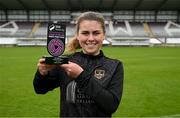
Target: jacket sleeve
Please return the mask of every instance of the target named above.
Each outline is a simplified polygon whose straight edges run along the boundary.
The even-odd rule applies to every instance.
[[[44,94],[51,90],[60,86],[61,81],[58,76],[61,76],[63,79],[64,73],[62,71],[64,70],[60,70],[56,68],[54,69],[51,71],[50,70],[46,76],[42,76],[38,70],[37,71],[35,74],[33,82],[34,89],[37,94]]]
[[[122,96],[123,86],[123,73],[124,75],[123,66],[121,62],[117,64],[117,66],[110,82],[109,86],[106,88],[105,88],[101,85],[91,76],[91,72],[87,71],[83,71],[77,79],[75,80],[78,84],[78,86],[80,86],[84,92],[84,93],[88,95],[96,102],[99,107],[108,113],[110,113],[110,114],[116,111],[120,102]]]

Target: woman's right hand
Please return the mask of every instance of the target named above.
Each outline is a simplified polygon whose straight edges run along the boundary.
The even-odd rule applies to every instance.
[[[40,73],[40,74],[44,76],[48,74],[48,70],[49,71],[55,67],[57,66],[55,65],[53,65],[45,64],[45,58],[40,58],[42,59],[39,59],[37,66]]]

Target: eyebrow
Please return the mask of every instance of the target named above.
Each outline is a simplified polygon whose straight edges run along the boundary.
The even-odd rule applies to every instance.
[[[95,30],[92,32],[102,32],[102,30]],[[79,32],[90,32],[87,30],[82,30]]]

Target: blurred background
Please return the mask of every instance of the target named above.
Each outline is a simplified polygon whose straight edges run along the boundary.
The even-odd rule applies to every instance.
[[[180,25],[178,24],[180,21],[180,0],[30,0],[32,1],[24,0],[0,0],[0,35],[1,39],[0,41],[0,45],[15,45],[19,46],[26,45],[46,45],[45,41],[47,32],[47,23],[51,21],[52,22],[64,22],[67,26],[67,31],[66,35],[68,41],[68,38],[73,36],[74,31],[75,19],[81,12],[86,11],[97,11],[101,12],[104,16],[106,20],[107,32],[107,37],[103,44],[116,45],[123,45],[127,46],[132,45],[146,46],[161,45],[176,45],[180,43],[179,39],[180,35]]]

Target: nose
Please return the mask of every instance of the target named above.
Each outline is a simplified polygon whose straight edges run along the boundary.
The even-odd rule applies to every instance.
[[[93,41],[94,39],[93,33],[92,35],[90,32],[90,36],[89,34],[88,40]]]

